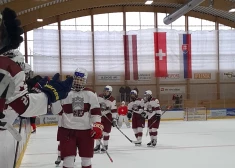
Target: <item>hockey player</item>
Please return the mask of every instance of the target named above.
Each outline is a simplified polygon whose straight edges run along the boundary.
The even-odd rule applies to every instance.
[[[122,101],[121,104],[122,105],[118,107],[118,124],[119,128],[121,128],[123,123],[123,119],[125,123],[128,128],[130,128],[130,124],[127,116],[128,109],[127,106],[126,106],[124,101]]]
[[[158,99],[152,97],[152,91],[150,90],[146,90],[144,94],[144,111],[142,114],[143,117],[147,117],[148,119],[148,126],[150,138],[152,140],[146,145],[149,147],[154,146],[152,147],[156,146],[157,142],[157,136],[158,132],[157,131],[159,127],[161,116],[162,113],[160,108],[160,104]]]
[[[117,126],[117,111],[116,102],[115,98],[111,95],[113,90],[111,86],[108,85],[104,87],[103,94],[99,95],[98,99],[99,101],[102,113],[102,123],[104,126],[103,136],[103,140],[104,148],[101,149],[100,146],[100,140],[96,140],[96,147],[94,148],[94,152],[103,152],[106,150],[108,150],[108,142],[110,137],[109,135],[111,131],[112,125],[113,127]]]
[[[62,123],[61,125],[63,111],[61,111],[58,115],[58,123],[57,138],[58,143],[59,142],[57,150],[58,150],[58,156],[56,161],[55,162],[56,165],[58,166],[61,162],[61,150],[60,147],[61,149],[60,144],[60,137],[64,135],[61,135],[61,131],[62,133],[61,129],[64,129],[60,127],[62,127]]]
[[[47,105],[61,99],[65,98],[71,89],[73,79],[71,77],[62,83],[59,79],[59,74],[57,74],[53,77],[51,81],[47,81],[47,83],[42,83],[40,88],[41,93],[35,94],[28,94],[27,87],[25,83],[25,75],[20,66],[8,57],[4,56],[0,56],[0,79],[1,77],[0,86],[0,128],[9,130],[15,138],[16,140],[20,141],[21,137],[17,131],[13,128],[12,124],[16,118],[20,115],[24,117],[28,117],[40,115],[47,113]],[[6,8],[0,13],[0,55],[12,49],[18,48],[23,39],[20,35],[24,33],[21,27],[20,29],[20,21],[16,19],[16,14],[12,9]],[[3,109],[6,109],[6,111],[13,111],[14,115],[10,118],[6,118],[3,113]]]
[[[69,93],[67,98],[52,104],[52,112],[55,114],[62,112],[60,135],[59,136],[61,154],[61,158],[63,161],[63,168],[74,168],[74,161],[76,154],[77,148],[81,158],[81,162],[82,168],[91,168],[91,159],[93,156],[94,139],[100,139],[102,135],[103,127],[101,123],[101,112],[100,107],[97,96],[95,92],[85,87],[86,81],[87,81],[88,73],[85,69],[81,68],[77,68],[74,73],[74,80],[73,84],[72,89]]]
[[[142,142],[143,129],[145,125],[145,118],[143,118],[141,114],[143,111],[144,105],[144,101],[139,98],[136,90],[132,90],[130,93],[131,102],[128,105],[128,115],[129,117],[132,113],[132,128],[134,132],[135,136],[137,140],[136,146],[140,146]]]

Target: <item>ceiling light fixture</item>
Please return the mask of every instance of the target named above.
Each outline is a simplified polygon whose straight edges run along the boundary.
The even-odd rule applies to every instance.
[[[165,17],[163,21],[164,23],[164,24],[168,25],[175,21],[176,20],[190,11],[194,8],[201,4],[204,0],[191,0],[191,1],[187,3],[180,8],[176,11],[169,15]]]
[[[235,12],[235,8],[233,8],[228,11],[230,12]]]
[[[43,22],[43,19],[37,19],[37,22]]]
[[[149,5],[153,3],[153,1],[149,0],[148,0],[144,3],[147,5]]]

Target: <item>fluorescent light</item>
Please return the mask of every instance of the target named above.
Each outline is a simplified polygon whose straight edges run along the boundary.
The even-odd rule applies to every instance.
[[[43,19],[37,19],[37,22],[43,22]]]
[[[235,8],[233,8],[228,11],[230,12],[235,12]]]
[[[153,3],[153,1],[149,0],[148,0],[144,3],[147,5],[149,5]]]
[[[190,11],[202,3],[205,0],[192,0],[180,8],[176,11],[169,15],[164,18],[163,22],[167,25],[171,24],[173,22]]]

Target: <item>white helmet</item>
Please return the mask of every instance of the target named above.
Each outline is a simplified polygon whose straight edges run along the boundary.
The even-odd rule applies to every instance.
[[[105,87],[103,91],[104,98],[106,99],[110,97],[113,90],[114,89],[110,86],[109,85],[105,86]]]
[[[25,68],[25,64],[24,57],[21,52],[17,49],[13,49],[13,50],[8,51],[4,53],[3,54],[3,55],[8,57],[12,59],[10,60],[12,60],[18,64],[21,68],[23,71]]]
[[[151,90],[147,90],[146,92],[145,90],[144,97],[144,101],[146,102],[151,100],[152,96],[152,91]]]
[[[124,106],[125,105],[125,101],[122,101],[121,104],[122,105]]]
[[[83,89],[87,81],[88,75],[88,73],[86,69],[82,68],[77,68],[74,73],[73,80],[73,84],[72,88],[77,91],[79,91]]]
[[[137,91],[135,90],[131,90],[130,95],[131,100],[134,101],[137,99],[138,95]]]

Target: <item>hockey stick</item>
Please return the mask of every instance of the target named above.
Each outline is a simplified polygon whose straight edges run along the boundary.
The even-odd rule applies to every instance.
[[[18,142],[22,140],[22,138],[18,131],[10,124],[6,122],[1,122],[0,120],[0,127],[1,127],[5,130],[9,131],[16,141],[18,141]]]
[[[102,147],[105,151],[105,152],[109,158],[112,163],[113,161],[113,160],[106,149],[100,139],[99,141]]]
[[[150,127],[154,125],[153,124],[157,122],[157,118],[148,128],[146,134],[146,136],[148,136],[149,130]],[[165,110],[161,115],[162,116],[165,112],[171,108],[171,106],[168,106]]]
[[[127,139],[132,143],[136,144],[138,142],[136,141],[131,140],[128,136],[121,131],[119,127],[116,126],[118,125],[115,126],[126,138]],[[106,115],[102,115],[109,121],[112,125],[112,123]]]
[[[13,168],[16,168],[16,163],[17,157],[19,146],[19,141],[17,141],[16,149],[15,154],[14,163]],[[19,135],[21,133],[22,125],[22,120],[24,119],[20,118],[19,132]]]

